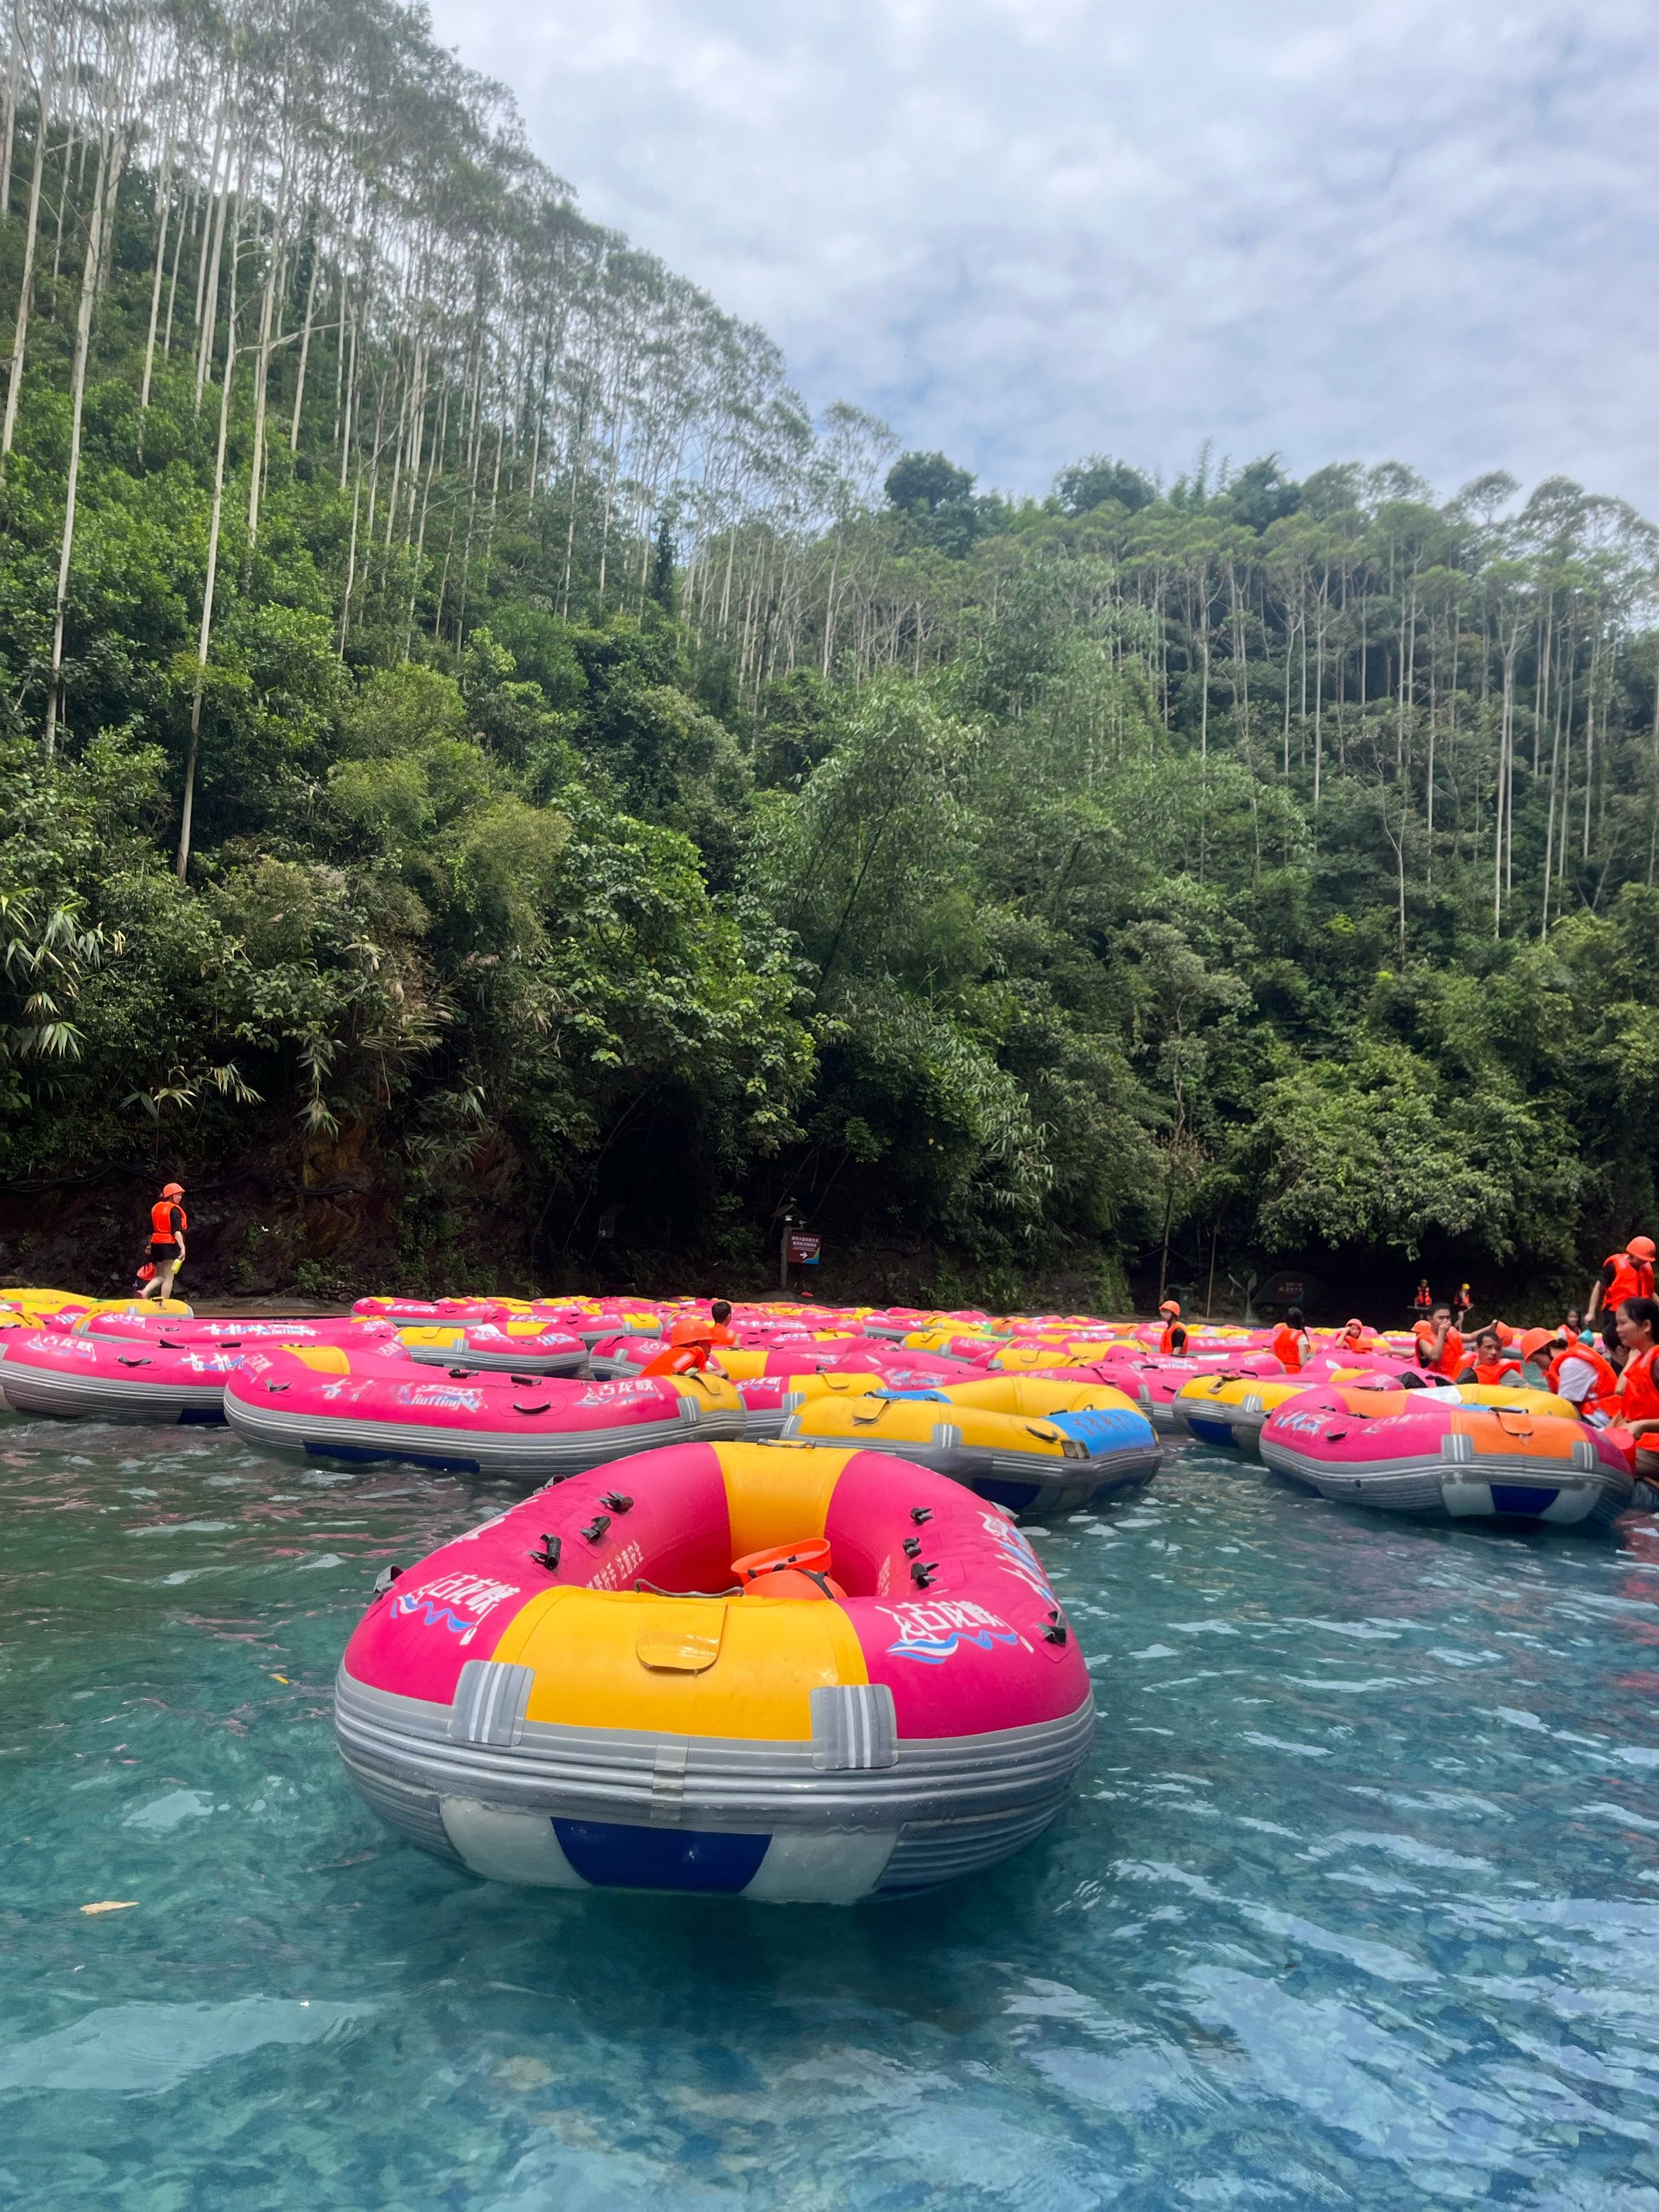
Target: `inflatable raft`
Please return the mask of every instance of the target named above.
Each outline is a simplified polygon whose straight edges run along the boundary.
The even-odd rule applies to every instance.
[[[860,1398],[825,1393],[813,1397],[784,1422],[781,1434],[819,1443],[854,1443],[928,1467],[1017,1513],[1069,1510],[1146,1484],[1158,1471],[1160,1453],[1151,1425],[1120,1390],[1099,1384],[991,1376],[978,1382],[915,1392],[884,1391]]]
[[[1492,1393],[1510,1401],[1490,1405],[1464,1402],[1469,1390],[1413,1390],[1326,1385],[1304,1391],[1272,1412],[1260,1431],[1261,1456],[1277,1473],[1333,1500],[1400,1513],[1468,1518],[1523,1519],[1592,1528],[1608,1526],[1632,1503],[1633,1480],[1629,1453],[1608,1432],[1592,1430],[1547,1394]],[[1563,1413],[1513,1401],[1531,1396]]]
[[[243,1357],[240,1352],[214,1345],[183,1347],[48,1328],[24,1328],[0,1336],[0,1390],[16,1413],[122,1423],[222,1424],[224,1385]]]
[[[684,1444],[631,1462],[626,1497],[590,1474],[537,1496],[389,1581],[348,1644],[335,1686],[337,1740],[350,1777],[374,1810],[422,1848],[486,1877],[521,1884],[743,1894],[761,1900],[837,1904],[910,1893],[995,1863],[1036,1837],[1064,1807],[1090,1753],[1095,1716],[1087,1668],[1036,1556],[1006,1515],[933,1474],[879,1453],[775,1444]]]
[[[321,1347],[248,1352],[225,1390],[225,1418],[241,1437],[261,1448],[301,1450],[308,1455],[363,1462],[392,1460],[449,1471],[557,1481],[571,1473],[696,1435],[716,1438],[742,1437],[745,1413],[734,1387],[720,1376],[697,1374],[601,1382],[498,1375],[459,1368],[438,1373],[367,1353]]]
[[[447,1367],[459,1365],[486,1371],[521,1372],[534,1376],[574,1376],[587,1371],[588,1346],[580,1335],[532,1320],[510,1319],[506,1322],[457,1327],[439,1323],[399,1325],[398,1334],[414,1360],[422,1364]]]

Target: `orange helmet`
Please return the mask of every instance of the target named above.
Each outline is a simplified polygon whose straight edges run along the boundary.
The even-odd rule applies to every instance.
[[[668,1343],[672,1346],[710,1341],[712,1337],[712,1322],[702,1316],[684,1316],[674,1322],[669,1334]]]
[[[1492,1324],[1492,1331],[1496,1335],[1501,1346],[1508,1346],[1515,1340],[1515,1332],[1510,1325],[1498,1320]]]
[[[1559,1331],[1547,1328],[1534,1328],[1526,1331],[1520,1339],[1519,1348],[1522,1359],[1530,1362],[1538,1352],[1559,1340]]]
[[[171,1182],[163,1187],[161,1196],[164,1200],[173,1200],[182,1199],[185,1194],[182,1186],[175,1182]]]
[[[1182,1313],[1179,1303],[1172,1299],[1167,1299],[1161,1304],[1158,1309],[1160,1315],[1165,1315],[1178,1318]]]
[[[1633,1257],[1650,1261],[1656,1258],[1656,1247],[1654,1240],[1645,1236],[1637,1236],[1631,1239],[1626,1249],[1629,1254]]]

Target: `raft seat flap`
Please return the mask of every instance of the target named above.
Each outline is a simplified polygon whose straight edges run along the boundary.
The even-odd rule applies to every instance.
[[[284,1347],[314,1372],[344,1376],[350,1372],[349,1355],[343,1348],[331,1346],[294,1346]]]
[[[635,1637],[635,1655],[641,1664],[650,1670],[689,1674],[699,1674],[713,1668],[720,1655],[727,1606],[701,1600],[673,1601],[650,1608]]]
[[[895,1704],[891,1689],[884,1683],[814,1687],[810,1692],[814,1768],[823,1771],[872,1770],[895,1766],[898,1760],[898,1740]]]

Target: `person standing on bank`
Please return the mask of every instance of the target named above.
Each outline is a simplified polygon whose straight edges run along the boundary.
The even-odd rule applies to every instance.
[[[160,1198],[152,1207],[149,1261],[154,1271],[141,1295],[146,1299],[154,1297],[163,1303],[172,1296],[174,1281],[185,1256],[185,1234],[188,1225],[182,1202],[185,1194],[180,1185],[173,1181],[164,1187]]]

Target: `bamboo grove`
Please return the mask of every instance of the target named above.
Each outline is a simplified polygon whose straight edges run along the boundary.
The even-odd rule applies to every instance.
[[[210,1261],[225,1281],[451,1280],[508,1255],[526,1277],[659,1276],[686,1254],[758,1270],[785,1209],[811,1219],[872,1291],[1006,1296],[1066,1283],[1091,1303],[1295,1259],[1323,1273],[1517,1267],[1565,1285],[1653,1200],[1659,781],[1654,531],[1626,505],[1555,477],[1529,491],[1495,472],[1444,501],[1404,466],[1195,464],[1168,484],[1104,456],[1077,462],[1043,499],[1006,499],[848,404],[811,419],[769,340],[580,210],[525,145],[509,97],[436,48],[423,15],[381,0],[15,2],[0,68],[0,311],[11,327],[0,435],[0,1240],[42,1235],[52,1190],[84,1191],[118,1267],[113,1190],[164,1157],[219,1191]]]

